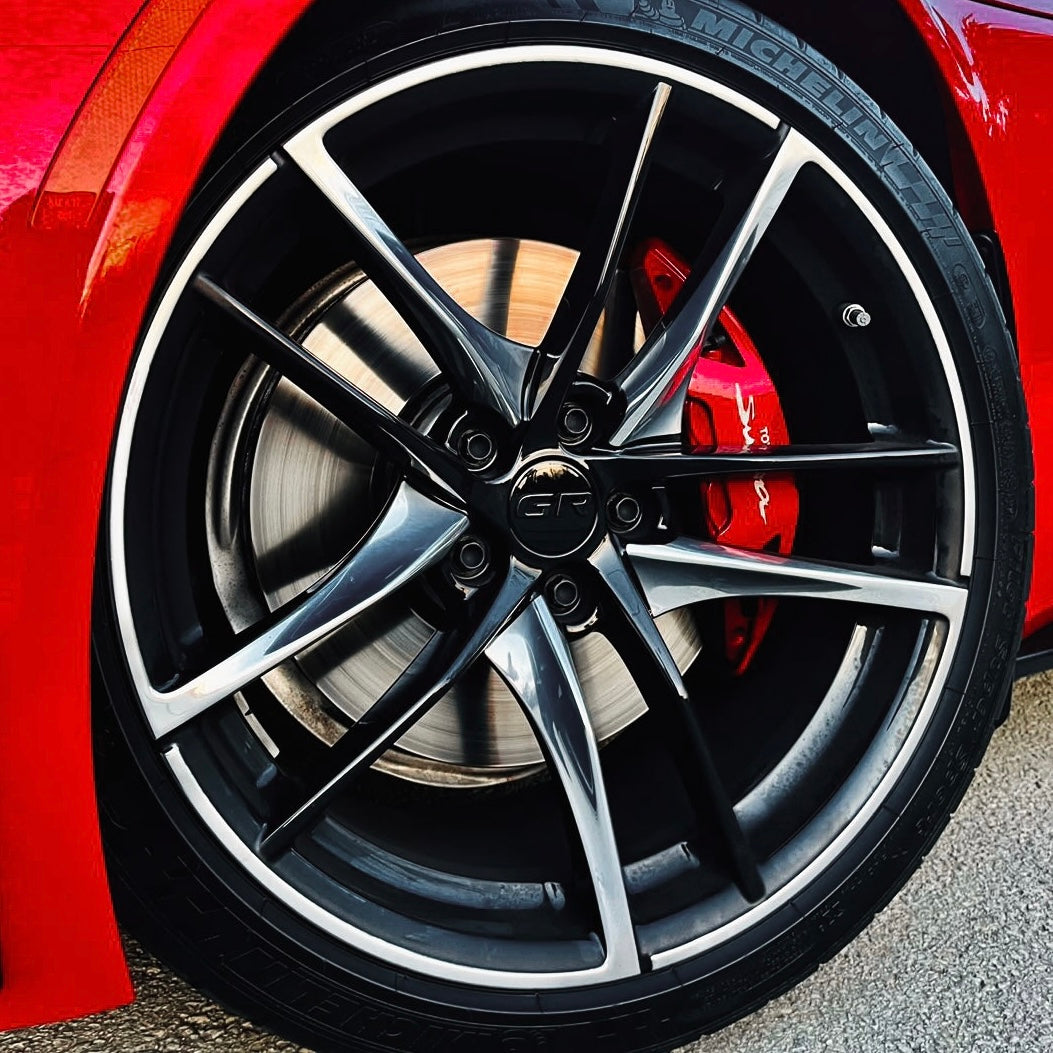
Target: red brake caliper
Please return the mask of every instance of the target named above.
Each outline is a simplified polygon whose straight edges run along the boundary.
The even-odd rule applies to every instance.
[[[789,443],[789,433],[775,386],[744,326],[726,306],[705,345],[697,350],[684,416],[685,444],[695,452],[756,453]],[[708,536],[716,543],[742,549],[788,555],[792,549],[799,517],[799,497],[792,473],[763,473],[714,480],[701,484]],[[645,332],[650,332],[660,321],[687,280],[691,268],[669,245],[653,238],[639,247],[632,275],[635,296]],[[725,601],[724,634],[726,657],[735,675],[741,675],[748,669],[769,628],[778,604],[774,599]]]

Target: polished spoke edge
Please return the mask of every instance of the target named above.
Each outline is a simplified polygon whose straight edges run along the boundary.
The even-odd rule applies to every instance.
[[[598,748],[567,641],[542,598],[537,598],[486,650],[487,657],[523,708],[552,771],[562,787],[590,874],[600,916],[606,950],[604,972],[608,978],[637,975],[641,967],[625,882],[602,775]]]
[[[527,375],[534,359],[532,351],[488,329],[457,304],[388,226],[326,148],[322,135],[309,129],[287,142],[284,152],[345,219],[355,239],[361,266],[412,328],[457,393],[468,403],[479,403],[499,413],[509,424],[516,425],[522,417]]]
[[[144,700],[146,713],[155,737],[165,736],[289,658],[312,645],[392,593],[447,554],[468,523],[465,517],[416,493],[403,483],[367,539],[322,579],[277,612],[263,627],[247,630],[248,641],[239,645],[233,653],[184,685],[166,690],[148,688]]]
[[[931,575],[914,575],[747,551],[689,539],[681,539],[662,545],[628,544],[627,553],[654,617],[698,602],[749,597],[795,597],[849,602],[908,610],[960,620],[968,598],[968,587]]]
[[[620,449],[599,449],[586,454],[585,461],[610,486],[624,485],[632,481],[653,482],[747,474],[850,470],[872,472],[951,469],[961,465],[961,453],[955,445],[940,442],[914,443],[881,440],[867,443],[787,446],[699,453],[684,452],[681,445],[648,444]]]
[[[394,464],[413,475],[415,482],[431,496],[463,509],[469,474],[454,456],[381,405],[299,344],[261,318],[248,307],[205,275],[198,275],[193,286],[253,339],[253,348],[258,356],[317,401],[342,422],[369,441]]]
[[[684,401],[690,380],[690,362],[696,350],[701,346],[802,169],[819,156],[815,148],[799,133],[784,126],[781,130],[781,143],[756,193],[728,240],[720,247],[711,263],[696,265],[695,272],[703,272],[688,300],[676,310],[667,324],[661,326],[615,380],[626,404],[626,413],[611,440],[615,447],[638,441],[679,435]]]
[[[259,852],[271,858],[289,847],[299,834],[317,822],[326,806],[384,751],[392,745],[443,697],[527,603],[538,573],[513,561],[507,574],[488,602],[474,629],[466,635],[456,631],[437,634],[397,680],[333,746],[335,773],[285,815],[269,823],[260,840]]]
[[[606,540],[590,559],[615,609],[609,609],[601,624],[654,715],[665,732],[671,753],[678,759],[683,781],[697,811],[708,812],[715,821],[733,878],[747,902],[758,902],[766,892],[759,864],[729,796],[675,660],[654,620],[628,563],[616,543]]]
[[[642,105],[616,123],[610,137],[612,160],[606,183],[599,196],[599,202],[591,230],[540,346],[540,362],[558,360],[536,401],[533,416],[543,432],[555,434],[555,416],[577,374],[608,299],[645,180],[646,171],[655,138],[671,94],[671,87],[664,82],[657,84]]]

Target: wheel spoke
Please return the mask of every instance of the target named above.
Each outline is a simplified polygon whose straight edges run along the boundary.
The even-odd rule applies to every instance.
[[[764,886],[755,857],[734,810],[678,668],[621,553],[607,540],[591,558],[611,602],[604,606],[603,630],[640,688],[648,707],[662,728],[677,760],[683,780],[697,812],[713,819],[734,878],[746,898],[754,902],[764,896]]]
[[[200,275],[194,281],[195,288],[252,338],[255,353],[319,403],[346,425],[368,440],[387,458],[411,475],[421,491],[461,508],[469,486],[468,473],[455,457],[386,409],[296,342],[275,328],[207,277]]]
[[[749,597],[797,597],[833,600],[910,610],[956,620],[962,615],[969,591],[963,586],[931,576],[912,576],[886,571],[805,560],[733,549],[710,543],[684,539],[663,545],[629,545],[626,550],[654,617],[701,601]]]
[[[152,690],[146,701],[147,716],[155,736],[163,737],[292,656],[304,650],[411,580],[414,576],[444,556],[468,523],[464,516],[427,499],[403,483],[375,528],[362,545],[319,581],[264,622],[240,635],[238,648],[219,663],[179,687],[163,691]]]
[[[483,299],[479,312],[480,320],[487,328],[499,334],[507,334],[510,314],[513,303],[514,287],[521,246],[519,239],[502,238],[496,241]]]
[[[635,482],[651,482],[758,473],[791,473],[836,470],[883,472],[911,470],[934,470],[956,467],[960,464],[960,450],[954,445],[934,442],[920,443],[877,441],[868,443],[773,447],[758,453],[739,452],[683,453],[680,448],[664,444],[652,444],[624,449],[602,449],[588,454],[588,465],[608,487],[613,488]]]
[[[765,161],[754,178],[746,178],[734,189],[698,261],[680,303],[616,379],[627,406],[625,417],[611,440],[615,446],[680,435],[683,403],[690,380],[690,366],[694,353],[702,344],[803,167],[818,157],[813,147],[797,133],[784,127],[780,131],[781,143],[773,159]]]
[[[591,230],[540,347],[541,361],[556,362],[537,399],[530,436],[537,432],[539,442],[551,442],[557,412],[579,370],[607,300],[642,189],[649,154],[670,95],[670,85],[660,82],[643,103],[616,124],[610,138],[611,163]]]
[[[476,626],[469,633],[457,630],[435,634],[402,675],[333,746],[330,761],[319,785],[305,800],[290,809],[283,817],[269,824],[258,846],[261,854],[273,857],[288,847],[300,833],[315,824],[328,804],[380,755],[392,745],[446,693],[526,604],[537,573],[514,563],[497,589],[478,593],[470,602],[463,623]]]
[[[616,274],[612,288],[604,307],[603,323],[598,345],[588,350],[582,364],[582,370],[601,380],[613,378],[635,354],[636,331],[638,320],[638,307],[630,273],[623,268]]]
[[[360,265],[409,324],[463,400],[488,406],[514,425],[521,420],[525,381],[533,356],[530,350],[490,330],[457,304],[393,232],[326,149],[321,136],[309,130],[297,136],[286,145],[286,153],[340,213],[352,232]]]
[[[620,860],[601,770],[598,749],[567,642],[542,599],[538,598],[487,648],[486,655],[524,709],[552,772],[562,786],[592,880],[606,947],[605,979],[639,974],[640,962]]]

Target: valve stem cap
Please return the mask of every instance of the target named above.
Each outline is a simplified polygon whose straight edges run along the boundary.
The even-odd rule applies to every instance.
[[[850,328],[866,328],[872,323],[872,315],[860,304],[852,303],[844,306],[842,310],[842,319],[845,325]]]

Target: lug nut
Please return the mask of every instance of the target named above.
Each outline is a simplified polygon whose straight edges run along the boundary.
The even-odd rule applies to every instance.
[[[485,468],[492,462],[496,453],[496,446],[491,436],[482,430],[469,429],[462,434],[458,443],[458,450],[465,461],[473,468]]]
[[[489,559],[489,550],[485,542],[474,536],[469,535],[461,539],[455,548],[452,559],[453,573],[456,578],[466,581],[472,581],[483,575],[487,570]]]
[[[581,597],[580,589],[575,581],[566,575],[558,575],[550,580],[546,586],[545,592],[554,614],[558,616],[570,614],[579,604]]]
[[[571,443],[579,442],[586,438],[591,430],[591,421],[588,413],[584,408],[571,402],[563,408],[560,424],[560,436],[562,440]]]
[[[868,311],[862,306],[858,304],[848,304],[843,307],[842,314],[842,319],[845,325],[850,328],[866,328],[872,323],[872,317]]]
[[[627,494],[614,494],[608,502],[608,514],[610,518],[612,529],[619,531],[629,531],[635,529],[640,523],[642,519],[642,510],[638,501],[635,497]]]

